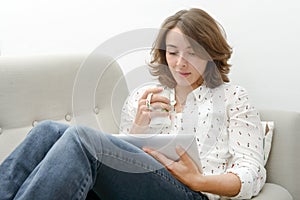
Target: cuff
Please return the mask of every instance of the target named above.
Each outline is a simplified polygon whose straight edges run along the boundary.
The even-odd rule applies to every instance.
[[[233,199],[250,199],[253,195],[253,178],[251,173],[248,168],[231,168],[227,170],[226,173],[232,173],[238,176],[241,182],[241,187],[240,192],[235,196],[230,198]]]

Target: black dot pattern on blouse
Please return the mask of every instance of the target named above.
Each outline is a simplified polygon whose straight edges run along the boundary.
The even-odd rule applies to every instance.
[[[260,126],[259,114],[249,102],[248,95],[245,89],[241,87],[228,84],[224,84],[212,90],[204,85],[196,89],[187,97],[186,104],[182,113],[171,113],[171,119],[172,123],[170,126],[158,127],[149,127],[147,132],[151,133],[168,134],[180,134],[191,133],[195,134],[203,169],[204,175],[212,175],[227,173],[231,172],[239,176],[242,183],[242,187],[238,197],[241,198],[246,198],[254,194],[258,193],[266,178],[265,170],[263,164],[263,153],[262,140],[263,136]],[[129,97],[124,105],[121,118],[120,131],[128,133],[133,123],[135,114],[137,110],[137,103],[145,88],[143,88]],[[216,196],[210,195],[211,200]]]

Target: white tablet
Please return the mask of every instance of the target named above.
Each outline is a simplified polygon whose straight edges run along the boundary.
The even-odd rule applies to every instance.
[[[179,155],[177,154],[175,149],[177,145],[179,145],[185,149],[187,153],[198,166],[199,169],[202,173],[202,169],[201,162],[199,156],[195,135],[191,134],[136,134],[114,134],[114,136],[118,137],[140,148],[145,147],[149,147],[158,151],[166,156],[171,159],[175,161],[179,159]]]

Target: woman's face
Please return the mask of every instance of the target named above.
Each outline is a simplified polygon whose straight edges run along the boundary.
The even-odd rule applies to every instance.
[[[202,59],[199,56],[198,57],[185,36],[179,28],[175,27],[168,32],[166,36],[166,57],[167,63],[172,74],[177,83],[177,86],[191,86],[193,90],[198,87],[202,82],[202,75],[204,72],[206,67],[207,61]]]

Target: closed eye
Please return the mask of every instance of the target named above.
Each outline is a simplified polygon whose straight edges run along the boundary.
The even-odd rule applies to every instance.
[[[178,53],[179,52],[168,51],[166,52],[170,55],[177,55]]]

